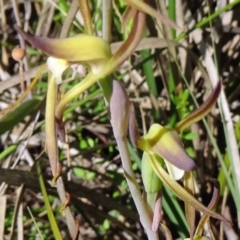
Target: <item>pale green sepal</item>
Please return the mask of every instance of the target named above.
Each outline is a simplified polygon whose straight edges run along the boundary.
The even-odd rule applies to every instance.
[[[143,153],[142,162],[142,169],[141,167],[142,174],[142,178],[145,190],[148,193],[155,193],[159,191],[162,186],[162,182],[161,181],[154,171],[151,165],[149,158],[149,153],[145,152]],[[161,164],[160,160],[159,159],[159,164],[163,165],[163,160]],[[154,159],[156,159],[155,156]]]
[[[146,199],[145,201],[147,205],[148,211],[152,219],[152,229],[155,233],[156,232],[158,228],[162,218],[161,209],[162,211],[161,200],[161,194],[162,182],[158,176],[155,173],[151,165],[149,155],[152,153],[146,152],[143,153],[142,162],[142,176],[144,187],[145,187]],[[158,164],[162,165],[164,164],[163,159],[162,159],[155,154],[153,152],[152,155]]]

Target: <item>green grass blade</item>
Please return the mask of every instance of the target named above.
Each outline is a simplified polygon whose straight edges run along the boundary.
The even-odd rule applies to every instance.
[[[150,59],[149,60],[144,62],[142,66],[143,68],[143,74],[146,78],[146,81],[149,88],[149,91],[156,97],[158,96],[157,87],[154,76],[153,67],[152,69],[153,64],[152,59],[150,57],[151,54],[149,50],[144,50],[140,52],[142,53],[141,54],[142,60],[146,59]]]
[[[44,240],[38,225],[37,222],[36,222],[34,217],[32,213],[30,208],[28,206],[27,209],[29,213],[29,214],[31,217],[35,227],[36,227],[36,229],[39,234],[40,239],[43,240]]]
[[[44,182],[43,177],[41,171],[40,165],[38,163],[37,169],[39,180],[39,182],[41,190],[44,200],[44,201],[46,208],[48,217],[53,233],[56,240],[62,240],[62,238],[55,218],[49,201],[47,193]]]
[[[0,120],[0,135],[1,135],[7,131],[10,130],[26,117],[32,110],[36,109],[36,108],[40,102],[41,101],[37,99],[33,99],[24,102],[19,106],[5,116]]]
[[[169,0],[168,3],[168,12],[169,18],[175,22],[176,18],[176,12],[175,3],[176,5],[175,0]],[[176,36],[176,30],[172,28],[171,30],[173,38],[177,37]]]
[[[140,52],[143,62],[142,66],[143,70],[143,75],[145,76],[147,85],[148,85],[149,91],[151,93],[155,96],[153,97],[158,97],[157,85],[155,80],[153,66],[152,68],[153,64],[151,53],[149,50],[143,50]],[[153,109],[153,113],[155,121],[159,121],[160,117],[159,111],[157,111]],[[147,59],[149,60],[145,61],[143,61]],[[144,35],[146,35],[145,33]]]
[[[168,217],[169,219],[176,229],[178,233],[181,238],[184,238],[188,236],[188,225],[183,211],[176,197],[171,192],[168,188],[163,186],[163,192],[164,190],[163,199],[163,207],[164,211]]]
[[[236,0],[228,4],[222,8],[215,12],[210,15],[199,22],[192,28],[189,31],[181,33],[175,40],[178,41],[186,37],[189,33],[198,28],[200,28],[209,23],[209,21],[211,21],[220,16],[221,14],[226,12],[230,10],[238,4],[240,3],[240,0]]]
[[[9,147],[0,153],[0,161],[4,160],[8,156],[13,152],[16,150],[18,145],[16,144],[10,146]]]

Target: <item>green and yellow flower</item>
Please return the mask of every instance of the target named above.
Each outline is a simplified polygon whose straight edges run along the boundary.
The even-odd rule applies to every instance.
[[[204,104],[176,125],[176,127],[172,129],[164,127],[159,124],[153,124],[146,135],[140,137],[137,130],[133,108],[130,112],[129,129],[132,144],[143,151],[142,164],[142,177],[146,194],[147,194],[146,200],[150,213],[153,217],[153,224],[152,228],[156,230],[156,222],[158,223],[161,218],[160,213],[155,211],[155,204],[158,199],[158,193],[161,189],[163,184],[172,190],[174,194],[184,201],[186,206],[187,218],[190,228],[193,228],[192,224],[192,220],[195,214],[194,211],[196,209],[204,213],[208,216],[212,216],[221,220],[226,221],[226,219],[220,215],[212,211],[208,208],[204,206],[193,197],[194,189],[193,191],[192,177],[189,173],[196,168],[196,164],[189,156],[185,150],[181,141],[179,134],[180,133],[194,123],[205,117],[216,102],[221,90],[221,80],[219,82]],[[184,177],[184,188],[175,181]],[[190,233],[193,234],[193,229],[190,229]],[[166,166],[168,173],[167,173],[164,168]],[[158,221],[154,222],[155,218]],[[156,213],[158,217],[155,217]]]
[[[103,39],[95,36],[83,34],[79,34],[73,37],[62,39],[52,39],[45,37],[34,36],[25,32],[17,26],[15,28],[22,36],[26,40],[34,46],[45,53],[49,56],[47,63],[49,70],[49,78],[46,108],[46,149],[48,153],[53,176],[57,171],[58,158],[57,135],[56,129],[61,129],[63,132],[63,124],[62,120],[64,111],[67,105],[71,100],[79,95],[90,87],[97,81],[106,77],[115,71],[134,51],[141,39],[145,24],[145,14],[136,10],[134,17],[134,21],[132,29],[127,40],[119,48],[114,55],[112,55],[110,45]],[[73,63],[79,63],[85,65],[88,70],[87,76],[79,83],[63,95],[59,102],[57,102],[57,85],[62,82],[62,73]],[[110,98],[110,92],[107,98]]]

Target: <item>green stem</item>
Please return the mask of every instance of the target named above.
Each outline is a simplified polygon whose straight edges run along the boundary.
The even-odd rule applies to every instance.
[[[110,0],[104,0],[102,3],[102,25],[103,39],[107,41],[110,44],[112,35],[111,37],[112,15],[112,1]],[[109,102],[112,92],[112,77],[110,76],[106,76],[105,78],[101,79],[98,83],[100,87],[107,102]]]
[[[112,17],[112,0],[105,0],[103,1],[102,2],[102,25],[103,39],[109,43],[111,42],[111,35]]]

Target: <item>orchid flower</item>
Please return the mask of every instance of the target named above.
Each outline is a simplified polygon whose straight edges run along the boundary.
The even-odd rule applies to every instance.
[[[58,162],[58,153],[56,128],[61,128],[60,135],[63,135],[64,127],[62,123],[62,112],[60,117],[55,117],[57,101],[57,85],[61,83],[62,74],[71,64],[76,62],[84,64],[89,69],[89,73],[93,76],[99,76],[99,73],[104,72],[107,64],[112,55],[109,44],[102,39],[97,37],[80,34],[74,37],[63,39],[52,39],[34,36],[26,33],[18,27],[16,27],[17,31],[30,43],[50,56],[47,61],[48,67],[50,71],[49,76],[49,82],[47,95],[46,110],[46,148],[49,158],[53,176],[56,174]],[[73,97],[77,96],[76,93]]]
[[[50,73],[49,74],[49,82],[47,95],[46,112],[46,149],[48,153],[53,176],[56,174],[57,170],[58,160],[57,136],[56,128],[60,129],[64,132],[62,121],[64,111],[67,104],[74,98],[93,85],[96,81],[100,80],[114,72],[133,52],[141,39],[145,24],[145,14],[137,11],[134,17],[134,21],[133,26],[128,38],[116,52],[113,56],[111,52],[110,45],[101,38],[89,35],[83,34],[76,35],[76,36],[63,39],[52,39],[44,37],[40,37],[29,34],[25,32],[20,28],[16,26],[16,29],[22,36],[26,40],[34,46],[50,56],[47,62]],[[88,74],[80,83],[76,85],[63,96],[57,105],[57,86],[61,81],[62,73],[73,63],[80,63],[84,65],[88,68]]]
[[[204,104],[176,125],[176,127],[172,129],[165,127],[155,123],[150,128],[147,134],[142,137],[139,136],[135,120],[134,110],[131,109],[130,114],[129,129],[131,142],[134,146],[144,151],[142,161],[142,175],[145,191],[147,195],[147,203],[153,216],[153,221],[152,228],[155,229],[161,218],[159,210],[155,211],[156,202],[158,201],[157,194],[161,189],[162,184],[164,184],[168,187],[181,199],[186,203],[186,210],[190,212],[189,218],[193,219],[193,211],[196,209],[216,218],[226,221],[225,218],[207,208],[199,202],[193,197],[193,184],[191,184],[191,177],[186,178],[186,187],[184,188],[175,181],[178,180],[184,176],[188,176],[189,173],[196,168],[196,164],[194,162],[188,155],[184,148],[180,138],[178,134],[180,133],[192,124],[198,121],[207,115],[216,102],[221,90],[221,82],[219,82]],[[167,173],[164,169],[164,164],[169,172]],[[193,232],[192,227],[189,232]]]
[[[141,39],[145,24],[145,16],[144,12],[151,15],[164,23],[174,28],[178,27],[175,23],[162,15],[141,0],[126,0],[127,4],[134,10],[128,16],[128,20],[133,17],[134,21],[133,26],[128,38],[113,56],[112,56],[110,45],[101,38],[92,35],[92,28],[90,12],[87,1],[79,1],[79,5],[86,27],[87,34],[79,34],[73,37],[62,39],[52,39],[45,37],[34,36],[25,32],[20,28],[16,26],[16,30],[21,34],[24,39],[49,56],[47,63],[49,71],[49,82],[46,107],[46,149],[48,153],[51,167],[54,176],[57,170],[58,157],[57,138],[56,128],[60,130],[60,135],[64,135],[63,114],[67,104],[74,98],[78,96],[96,82],[108,76],[116,70],[134,51]],[[57,104],[57,85],[62,82],[62,73],[73,63],[80,63],[86,66],[89,72],[85,78],[66,93],[63,96]],[[111,93],[109,93],[105,100],[109,101]]]
[[[186,152],[180,139],[179,134],[180,133],[194,123],[205,117],[209,112],[215,103],[219,94],[221,90],[221,83],[220,81],[211,94],[205,102],[205,103],[176,125],[176,127],[172,129],[168,128],[156,123],[151,126],[147,134],[142,137],[139,137],[134,120],[133,118],[130,122],[130,135],[133,145],[139,148],[148,154],[152,156],[157,155],[163,159],[168,170],[169,174],[174,180],[178,180],[183,177],[184,171],[191,171],[195,169],[196,165]]]

